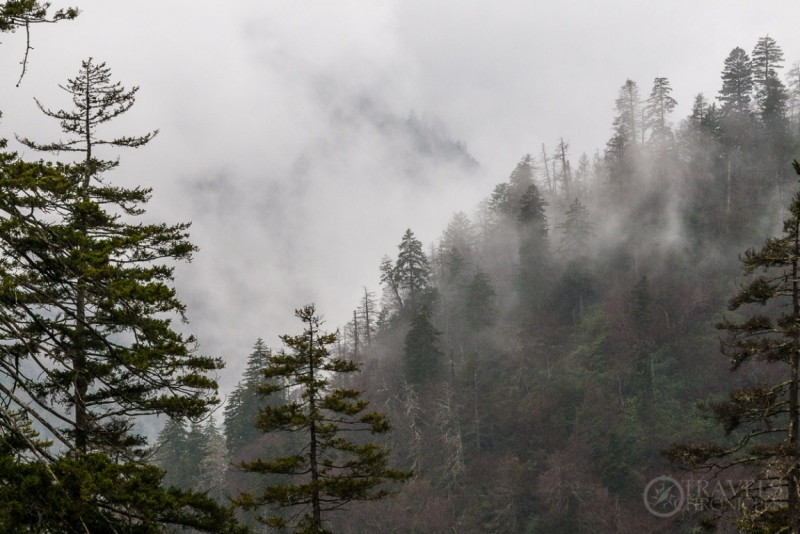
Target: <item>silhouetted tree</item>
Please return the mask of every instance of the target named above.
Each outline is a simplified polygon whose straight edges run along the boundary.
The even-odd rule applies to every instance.
[[[279,458],[242,462],[239,466],[247,472],[284,475],[292,477],[288,483],[269,485],[258,493],[244,493],[235,500],[236,505],[249,510],[270,504],[291,512],[289,519],[276,515],[261,519],[273,528],[292,528],[295,533],[322,534],[329,532],[324,526],[329,514],[352,502],[382,499],[390,494],[385,484],[405,481],[412,473],[395,470],[388,467],[390,451],[376,444],[357,442],[351,438],[353,432],[386,433],[392,428],[384,414],[377,412],[364,413],[368,405],[357,390],[331,387],[334,376],[356,373],[360,368],[354,361],[333,357],[328,347],[336,343],[337,335],[320,332],[321,320],[312,304],[296,310],[296,315],[305,325],[304,333],[296,336],[280,336],[289,351],[269,354],[264,376],[266,383],[259,389],[265,395],[296,389],[298,395],[277,406],[266,406],[260,410],[255,424],[264,432],[289,432],[302,435],[302,443],[293,454]]]

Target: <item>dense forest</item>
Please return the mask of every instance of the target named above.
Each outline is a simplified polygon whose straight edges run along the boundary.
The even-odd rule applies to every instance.
[[[133,109],[139,87],[125,88],[107,65],[87,58],[76,75],[61,85],[75,107],[57,110],[38,100],[39,109],[61,127],[59,141],[16,138],[28,149],[48,156],[75,155],[73,163],[27,160],[0,139],[0,533],[226,532],[571,534],[714,531],[760,534],[800,531],[800,162],[800,61],[788,66],[778,42],[765,35],[750,52],[737,46],[722,61],[719,93],[694,96],[689,117],[679,118],[668,78],[656,77],[649,89],[626,79],[613,101],[616,112],[607,146],[593,154],[573,154],[566,139],[530,148],[479,205],[454,214],[435,243],[423,244],[410,227],[377,266],[381,288],[364,288],[347,325],[326,325],[314,304],[297,303],[301,327],[275,341],[256,339],[232,394],[220,399],[217,381],[227,362],[198,353],[197,340],[179,331],[187,312],[174,287],[174,263],[192,260],[189,223],[140,222],[152,190],[114,185],[112,171],[121,164],[116,150],[145,147],[159,132],[105,136],[106,123]],[[80,12],[24,0],[0,3],[0,34],[24,30],[28,39],[19,80],[26,74],[32,26],[72,21]],[[462,143],[433,135],[414,117],[385,127],[406,129],[427,153],[449,154],[470,170],[479,165]],[[160,424],[155,440],[143,430],[142,420]]]
[[[526,153],[474,212],[456,212],[439,240],[425,247],[409,229],[399,240],[398,251],[381,262],[381,293],[365,288],[349,323],[340,327],[335,353],[363,364],[361,373],[349,381],[389,416],[394,429],[380,441],[392,449],[396,465],[415,473],[392,500],[356,506],[331,521],[335,532],[635,533],[648,532],[693,532],[703,508],[670,520],[651,515],[641,498],[647,482],[674,469],[662,453],[676,442],[725,438],[724,430],[697,408],[698,401],[721,399],[733,388],[774,378],[768,364],[757,361],[732,374],[729,360],[720,353],[718,324],[725,317],[743,317],[727,307],[742,277],[738,257],[779,231],[798,181],[791,161],[800,155],[800,62],[781,74],[784,56],[775,40],[764,36],[750,53],[737,46],[723,62],[719,95],[696,94],[688,118],[672,117],[676,104],[668,78],[656,78],[648,90],[627,79],[616,96],[612,135],[602,153],[574,155],[564,138]],[[257,395],[265,356],[274,351],[259,338],[247,360],[247,371],[224,407],[224,435],[212,419],[202,425],[170,423],[160,435],[157,463],[167,470],[167,482],[207,490],[220,499],[272,482],[229,465],[281,452],[282,438],[262,433],[252,425],[260,407],[277,399]]]

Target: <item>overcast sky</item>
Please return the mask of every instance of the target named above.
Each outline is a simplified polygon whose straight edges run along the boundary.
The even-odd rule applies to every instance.
[[[124,86],[141,86],[137,105],[107,131],[134,136],[159,127],[161,133],[147,148],[119,153],[122,164],[110,179],[124,185],[143,185],[155,188],[147,218],[172,222],[192,221],[192,239],[201,249],[192,264],[179,266],[176,283],[204,352],[229,360],[220,382],[226,392],[238,379],[245,356],[257,336],[278,347],[277,334],[297,332],[293,309],[313,300],[332,328],[346,321],[364,285],[378,292],[378,265],[383,254],[394,254],[402,233],[409,227],[427,244],[437,239],[454,211],[471,212],[496,183],[504,181],[520,157],[562,137],[570,141],[574,158],[603,147],[609,135],[616,92],[628,77],[638,82],[645,97],[655,76],[669,77],[679,104],[674,123],[687,114],[694,93],[717,94],[723,60],[735,45],[751,51],[758,37],[770,34],[783,48],[788,64],[800,59],[800,2],[792,1],[522,1],[518,2],[422,1],[248,1],[80,0],[81,15],[77,21],[34,29],[29,71],[20,88],[15,88],[24,47],[24,34],[4,35],[0,47],[0,137],[26,136],[43,142],[61,137],[57,123],[40,115],[32,97],[57,110],[70,104],[57,86],[76,74],[83,58],[105,61]],[[383,126],[390,118],[405,119],[412,112],[464,144],[481,166],[473,172],[452,161],[419,159],[407,138]]]

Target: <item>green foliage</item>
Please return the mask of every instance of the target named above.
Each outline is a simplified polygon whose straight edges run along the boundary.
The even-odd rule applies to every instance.
[[[751,278],[730,300],[729,309],[735,311],[747,305],[757,305],[767,309],[739,321],[726,318],[717,325],[719,329],[727,331],[728,337],[721,341],[721,351],[729,358],[734,371],[755,360],[765,361],[783,368],[781,375],[789,377],[738,388],[730,392],[728,398],[719,402],[709,402],[703,407],[734,441],[732,445],[709,443],[698,444],[686,443],[676,444],[664,453],[671,461],[690,468],[718,471],[740,464],[748,465],[749,477],[774,487],[785,488],[786,508],[781,520],[783,531],[794,533],[800,531],[800,500],[798,496],[800,443],[798,428],[800,417],[800,290],[797,281],[800,270],[800,191],[789,206],[790,217],[784,221],[782,238],[768,238],[760,249],[748,249],[741,257],[743,272]],[[764,516],[754,507],[743,507],[740,520],[749,524],[748,531],[773,531],[768,525],[776,516]],[[795,170],[800,175],[800,163],[794,161]]]
[[[267,365],[271,351],[260,337],[254,344],[252,353],[248,356],[247,365],[241,380],[234,389],[229,398],[224,411],[224,421],[227,446],[233,458],[237,457],[242,449],[256,441],[261,434],[254,424],[260,407],[264,400],[259,394],[259,387],[264,384],[263,372]],[[273,395],[268,398],[271,403],[278,404],[282,401],[279,395]]]
[[[187,225],[133,223],[150,197],[149,189],[110,186],[103,173],[116,167],[117,161],[100,160],[92,150],[102,145],[140,147],[155,134],[106,140],[98,136],[98,127],[132,108],[135,93],[110,82],[109,69],[88,61],[64,89],[72,95],[77,110],[44,113],[61,121],[62,130],[76,138],[42,145],[26,139],[20,140],[34,150],[80,152],[84,160],[76,164],[27,163],[8,153],[0,153],[0,394],[5,415],[0,418],[0,439],[4,445],[0,489],[0,530],[12,532],[157,532],[171,524],[218,532],[235,530],[231,512],[203,495],[162,487],[163,471],[143,463],[148,452],[145,438],[133,431],[137,416],[164,414],[175,418],[203,416],[216,401],[217,383],[207,375],[223,367],[221,360],[195,354],[194,339],[182,336],[172,325],[173,320],[185,320],[185,309],[172,286],[173,267],[165,261],[188,261],[195,249],[188,240]],[[26,425],[32,420],[46,429],[54,444],[36,440]]]
[[[443,373],[443,355],[438,346],[438,341],[441,334],[436,330],[431,321],[432,312],[428,306],[420,307],[413,317],[408,331],[405,338],[403,365],[406,379],[409,384],[420,385],[433,382]]]
[[[467,322],[469,326],[475,329],[493,325],[496,313],[495,299],[496,293],[492,286],[490,277],[479,269],[475,274],[467,288],[466,296],[465,311]]]
[[[524,312],[535,315],[540,311],[542,303],[546,297],[548,282],[550,274],[550,260],[548,226],[545,209],[547,205],[535,185],[530,185],[520,200],[520,207],[517,219],[519,228],[519,260],[520,264],[517,277],[521,307]]]
[[[356,373],[360,366],[352,361],[332,356],[329,347],[336,342],[338,333],[327,334],[320,331],[321,320],[312,304],[296,311],[296,316],[306,325],[302,335],[280,337],[290,352],[273,353],[267,356],[267,366],[262,372],[267,383],[260,387],[260,392],[267,395],[283,391],[294,391],[298,394],[279,405],[262,407],[256,420],[256,426],[264,432],[289,432],[303,435],[302,442],[294,454],[273,459],[242,462],[239,466],[248,472],[291,476],[291,482],[269,485],[257,494],[244,492],[234,503],[245,509],[254,509],[264,505],[271,505],[290,510],[290,518],[277,515],[262,519],[267,525],[277,528],[291,527],[295,533],[322,534],[328,532],[324,526],[329,514],[354,501],[379,500],[391,494],[385,483],[405,481],[412,473],[388,468],[389,450],[373,443],[357,441],[349,437],[351,432],[367,432],[374,435],[384,434],[392,429],[384,413],[366,411],[368,404],[357,390],[331,387],[334,376]]]

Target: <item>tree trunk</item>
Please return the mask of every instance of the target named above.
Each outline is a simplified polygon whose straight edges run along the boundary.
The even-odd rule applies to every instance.
[[[310,426],[310,438],[309,461],[313,486],[312,493],[312,508],[314,527],[318,532],[322,532],[320,491],[318,486],[319,474],[317,459],[316,415],[315,396],[316,392],[316,388],[313,384],[315,379],[314,358],[313,331],[314,328],[313,319],[309,318],[309,376],[312,383],[310,386],[309,404]]]
[[[789,441],[790,467],[787,474],[788,534],[800,534],[800,501],[798,494],[798,462],[800,458],[798,448],[798,369],[800,365],[800,354],[797,349],[800,344],[800,333],[794,333],[794,345],[792,355],[789,400]],[[800,237],[798,233],[800,226],[796,224],[794,230],[794,241],[795,248],[793,256],[792,271],[793,328],[796,329],[800,321],[800,288],[798,282],[798,263],[800,259]]]

